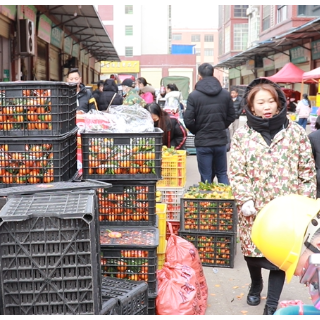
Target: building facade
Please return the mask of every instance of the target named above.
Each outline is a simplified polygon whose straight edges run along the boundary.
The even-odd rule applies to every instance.
[[[84,85],[98,80],[100,72],[100,60],[108,57],[120,61],[109,38],[105,31],[93,6],[80,6],[76,5],[70,6],[30,5],[0,5],[0,81],[42,80],[63,81],[69,67],[79,67]],[[73,16],[72,23],[69,16]],[[81,29],[81,34],[77,31]],[[90,16],[90,20],[86,19]]]
[[[320,33],[314,32],[309,36],[307,31],[302,33],[299,40],[299,33],[292,35],[297,29],[320,17],[320,7],[316,5],[237,5],[225,6],[221,5],[219,8],[219,24],[218,28],[219,38],[219,63],[215,66],[222,69],[228,74],[229,80],[229,85],[249,84],[254,78],[264,76],[270,76],[278,72],[283,66],[289,62],[293,63],[303,70],[308,71],[320,66],[320,62],[318,56],[313,48],[317,47],[320,37]],[[291,84],[286,86],[296,90],[301,90],[301,84]],[[316,88],[312,84],[309,89],[313,95]],[[274,49],[267,50],[267,46]]]
[[[172,35],[171,24],[171,5],[163,5],[156,8],[152,4],[140,5],[118,5],[98,5],[97,8],[102,21],[119,54],[122,63],[115,64],[111,61],[105,61],[101,78],[108,78],[111,74],[116,73],[132,75],[136,77],[145,77],[148,82],[153,85],[156,89],[160,89],[161,78],[172,75],[179,76],[188,76],[190,79],[190,88],[192,88],[196,78],[196,54],[186,55],[181,54],[175,55],[171,55],[171,39]]]

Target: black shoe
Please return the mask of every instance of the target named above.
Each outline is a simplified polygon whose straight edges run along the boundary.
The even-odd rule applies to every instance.
[[[275,311],[276,313],[277,307],[272,307],[265,305],[265,306],[264,310],[263,315],[274,315]]]
[[[260,295],[263,288],[263,283],[261,279],[261,282],[257,285],[251,285],[249,292],[247,296],[247,304],[252,306],[256,306],[260,304],[261,300],[261,296]]]

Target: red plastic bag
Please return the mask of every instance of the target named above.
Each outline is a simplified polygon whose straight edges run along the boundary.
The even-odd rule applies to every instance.
[[[165,257],[165,262],[169,262],[171,265],[177,263],[191,267],[195,272],[198,283],[200,287],[200,307],[202,312],[204,312],[200,314],[205,314],[206,308],[207,307],[208,289],[206,281],[203,270],[202,264],[199,256],[198,251],[192,243],[178,236],[173,233],[172,225],[168,222],[167,224],[170,232],[170,236],[167,241],[167,245]]]
[[[199,297],[200,296],[199,285],[196,278],[195,272],[191,267],[177,263],[178,264],[171,264],[167,261],[161,270],[157,271],[158,285],[158,294],[156,300],[156,315],[199,315],[203,314],[201,308]]]

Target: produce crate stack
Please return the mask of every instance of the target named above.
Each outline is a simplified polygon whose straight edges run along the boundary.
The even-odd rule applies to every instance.
[[[168,222],[172,223],[174,233],[178,235],[178,231],[180,223],[180,201],[183,196],[185,192],[186,180],[186,150],[176,150],[173,148],[169,148],[163,147],[162,164],[162,172],[163,180],[158,181],[157,186],[157,196],[158,201],[167,204],[166,218]],[[166,234],[166,241],[169,236],[168,228]]]
[[[1,314],[8,315],[74,315],[79,314],[94,315],[106,313],[110,314],[112,309],[111,301],[108,306],[102,303],[101,293],[102,289],[99,252],[99,221],[96,217],[97,203],[95,190],[88,190],[67,192],[61,191],[9,196],[5,205],[0,212],[1,221],[0,228],[0,293]]]
[[[157,203],[156,206],[156,211],[158,219],[159,233],[159,244],[157,248],[157,251],[158,265],[157,269],[160,270],[164,264],[165,260],[166,244],[166,218],[167,204],[163,203]]]
[[[0,82],[0,188],[23,184],[46,183],[61,181],[67,181],[74,176],[77,170],[77,152],[76,101],[76,85],[61,82],[41,81],[27,81],[23,82]]]
[[[232,195],[230,186],[218,184],[199,183],[199,186],[190,187],[181,200],[180,230],[178,235],[193,243],[198,250],[203,266],[228,267],[233,268],[236,251],[237,225],[237,218],[236,203]]]
[[[103,277],[110,277],[129,281],[145,281],[148,286],[148,314],[155,314],[155,310],[152,306],[157,294],[157,249],[159,242],[158,220],[156,210],[156,183],[161,177],[162,139],[163,131],[157,128],[154,132],[136,133],[111,133],[101,132],[97,133],[85,132],[81,133],[82,155],[82,165],[83,179],[95,179],[111,183],[112,187],[106,191],[103,187],[97,190],[100,226],[101,272]]]

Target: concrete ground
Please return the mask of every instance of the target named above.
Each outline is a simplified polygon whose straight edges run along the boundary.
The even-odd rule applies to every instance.
[[[240,244],[237,242],[237,247],[236,254],[234,258],[234,268],[210,267],[204,267],[204,271],[208,287],[208,303],[206,315],[262,315],[265,304],[269,271],[263,270],[264,287],[261,295],[262,299],[260,305],[256,306],[250,306],[246,303],[246,299],[250,284],[250,279],[246,264],[240,249]],[[299,283],[299,277],[294,277],[289,284],[285,283],[280,300],[280,301],[289,300],[301,300],[306,304],[312,304],[309,294],[308,288]],[[189,155],[187,158],[187,187],[198,183],[200,179],[197,167],[196,155]],[[246,120],[246,116],[240,116],[240,125],[243,125]],[[310,132],[310,127],[308,124],[306,132]]]

